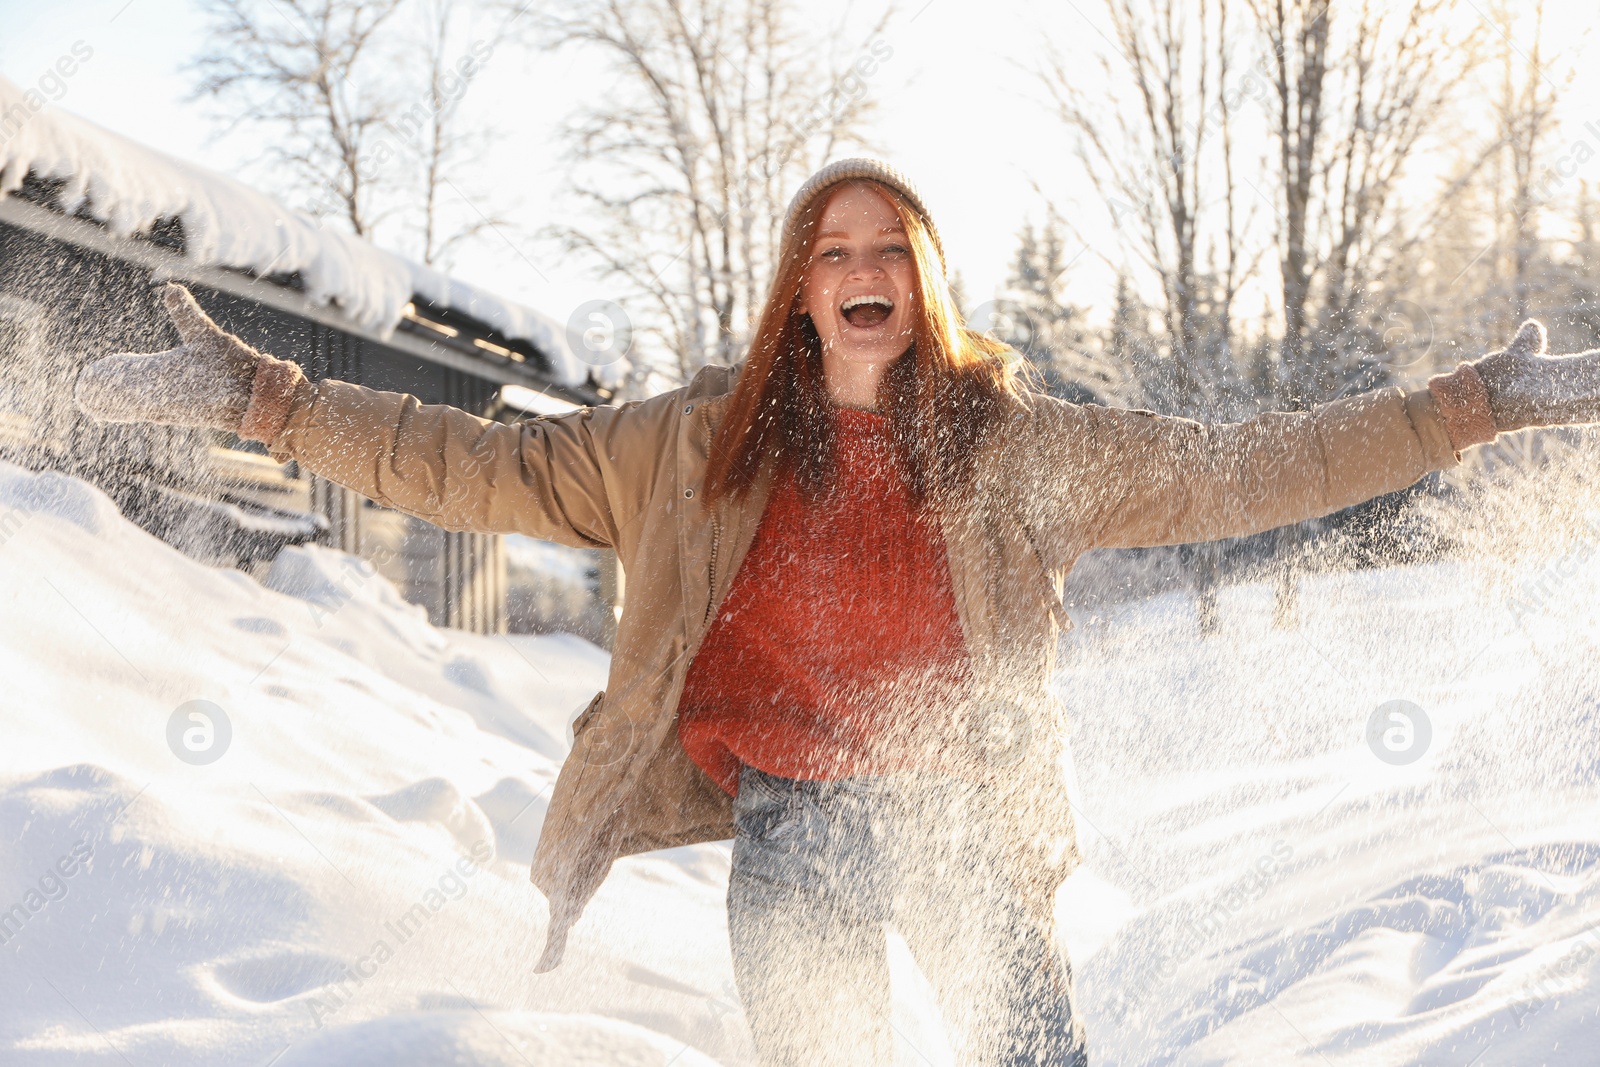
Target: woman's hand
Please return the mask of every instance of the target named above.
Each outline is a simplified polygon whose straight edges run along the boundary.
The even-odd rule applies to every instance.
[[[1468,364],[1481,377],[1496,431],[1505,432],[1531,427],[1600,422],[1600,350],[1555,357],[1546,355],[1546,330],[1539,322],[1531,319],[1524,323],[1509,347]]]
[[[102,422],[140,422],[237,430],[250,406],[257,370],[265,363],[277,363],[214,324],[184,286],[168,283],[163,293],[164,306],[183,340],[178,347],[154,354],[116,354],[91,362],[80,372],[73,392],[76,403],[89,417]]]

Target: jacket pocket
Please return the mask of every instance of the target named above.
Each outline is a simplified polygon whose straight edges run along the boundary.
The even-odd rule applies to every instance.
[[[570,724],[568,732],[569,749],[575,744],[577,736],[591,723],[601,707],[606,692],[602,690],[595,694]]]

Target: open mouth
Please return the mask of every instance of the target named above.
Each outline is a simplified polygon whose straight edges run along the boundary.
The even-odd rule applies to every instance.
[[[840,314],[850,326],[861,329],[871,329],[882,325],[888,318],[893,309],[893,301],[886,296],[874,294],[850,297],[840,305]]]

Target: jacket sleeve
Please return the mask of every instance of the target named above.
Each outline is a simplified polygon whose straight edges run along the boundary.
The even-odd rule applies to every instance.
[[[662,432],[676,395],[668,394],[618,407],[586,408],[509,425],[487,420],[447,405],[424,405],[415,397],[333,380],[311,383],[300,378],[281,429],[269,440],[270,453],[385,505],[454,531],[517,533],[580,547],[616,547],[623,529],[647,506],[653,474],[663,469]]]
[[[1028,445],[1008,450],[1014,461],[1007,474],[1025,490],[1018,508],[1040,542],[1054,547],[1057,564],[1069,565],[1079,552],[1095,547],[1138,547],[1204,541],[1244,535],[1319,516],[1407,486],[1430,471],[1459,463],[1433,397],[1426,389],[1410,392],[1389,388],[1335,401],[1301,413],[1267,413],[1237,424],[1209,424],[1149,412],[1072,404],[1046,397],[1032,396],[1020,436]]]

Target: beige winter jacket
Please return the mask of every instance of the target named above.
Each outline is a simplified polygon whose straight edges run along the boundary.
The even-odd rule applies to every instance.
[[[747,498],[705,506],[701,490],[709,444],[738,370],[707,367],[688,386],[641,402],[498,425],[453,408],[337,381],[295,382],[286,422],[270,443],[271,453],[385,504],[452,530],[515,532],[570,545],[615,548],[627,577],[628,601],[617,631],[608,684],[574,723],[575,747],[560,771],[531,871],[551,910],[541,971],[559,964],[569,930],[619,856],[733,836],[730,798],[685,756],[676,733],[676,710],[687,668],[754,537],[771,482],[770,468]],[[1062,582],[1081,552],[1100,547],[1172,544],[1247,534],[1323,514],[1408,485],[1427,472],[1459,463],[1432,394],[1391,388],[1341,400],[1306,413],[1269,414],[1238,424],[1210,426],[1146,412],[1077,405],[1035,394],[1019,400],[985,438],[969,507],[941,515],[961,623],[976,679],[971,701],[1007,718],[1007,739],[994,755],[994,793],[1014,816],[1009,839],[997,842],[1042,913],[1077,858],[1073,814],[1065,791],[1067,723],[1051,688],[1059,628],[1069,625],[1059,600]]]

